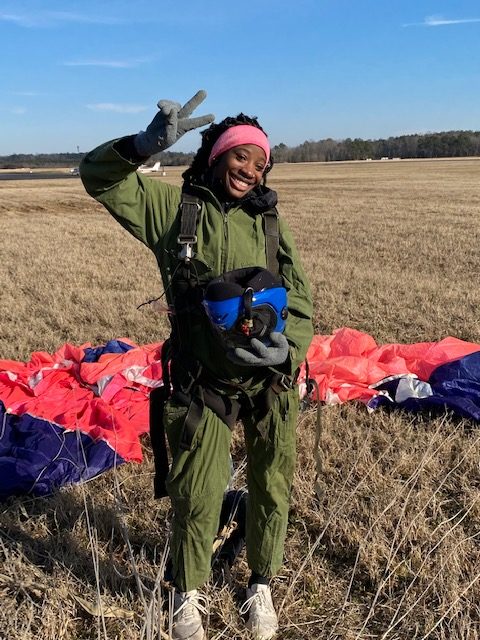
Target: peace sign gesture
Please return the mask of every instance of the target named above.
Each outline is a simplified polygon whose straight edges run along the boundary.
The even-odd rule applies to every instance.
[[[145,131],[141,131],[134,139],[136,151],[143,157],[148,157],[168,148],[177,142],[179,138],[189,131],[207,125],[214,121],[214,114],[190,118],[192,113],[205,98],[207,94],[204,90],[199,90],[183,107],[180,103],[168,100],[162,100],[158,102],[159,111]]]

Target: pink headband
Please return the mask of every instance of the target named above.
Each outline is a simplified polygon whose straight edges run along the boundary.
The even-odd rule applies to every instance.
[[[209,158],[208,165],[211,166],[214,161],[223,153],[237,146],[247,144],[253,144],[259,147],[264,151],[266,158],[266,165],[268,165],[270,157],[270,146],[266,134],[258,128],[252,125],[237,125],[227,129],[226,131],[222,133],[213,146]]]

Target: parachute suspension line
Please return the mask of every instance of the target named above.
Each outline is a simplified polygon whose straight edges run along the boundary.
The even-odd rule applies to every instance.
[[[152,305],[158,302],[163,299],[166,294],[169,290],[174,277],[182,264],[180,261],[175,268],[168,285],[164,290],[160,296],[156,298],[147,300],[136,307],[137,310],[141,309],[143,306],[152,304]],[[168,313],[174,313],[169,308]]]
[[[136,310],[139,310],[144,306],[156,303],[162,299],[165,293],[164,291],[159,297],[152,299],[150,299],[142,303],[136,307]]]
[[[5,409],[5,411],[3,417],[3,421],[2,428],[0,434],[0,442],[3,438],[6,430],[7,412]],[[6,407],[4,408],[6,409]]]
[[[164,606],[165,600],[169,601],[172,594],[172,601],[170,606],[172,622],[173,624],[173,596],[174,590],[164,580],[170,549],[169,540],[166,541],[161,554],[154,583],[152,587],[145,585],[145,576],[140,573],[140,568],[135,558],[132,545],[130,541],[128,525],[126,521],[126,514],[128,510],[122,491],[118,474],[114,474],[114,497],[115,513],[122,537],[127,548],[131,571],[127,577],[114,568],[115,573],[123,579],[134,576],[138,594],[144,609],[144,620],[140,636],[147,639],[160,638],[167,640],[171,637],[172,628],[168,636],[163,630],[165,622]]]
[[[315,474],[314,487],[318,500],[322,501],[323,491],[320,481],[323,469],[323,463],[321,449],[322,423],[321,418],[321,410],[319,386],[315,378],[310,378],[309,369],[309,364],[307,359],[305,359],[306,402],[304,404],[304,408],[308,407],[314,390],[315,391],[316,403],[316,418],[315,435],[314,450]]]
[[[135,578],[138,594],[142,602],[145,613],[148,608],[147,606],[146,597],[150,592],[143,582],[142,578],[139,571],[129,536],[128,526],[125,520],[126,506],[123,498],[118,475],[116,472],[113,477],[114,485],[114,499],[115,513],[121,534],[127,549],[131,570]]]
[[[236,518],[241,502],[247,496],[247,492],[244,488],[236,491],[225,523],[221,530],[217,534],[212,546],[213,555],[212,562],[215,562],[224,543],[238,528],[239,524]]]
[[[64,447],[66,439],[65,430],[61,435],[56,433],[55,429],[51,421],[45,421],[52,430],[56,436],[59,443],[59,447],[57,452],[48,460],[43,468],[39,471],[27,493],[29,494],[32,493],[35,487],[42,477],[47,470],[50,465],[55,462],[60,456]]]
[[[323,496],[323,491],[320,480],[323,469],[323,464],[321,448],[322,425],[321,416],[321,409],[318,384],[315,379],[310,379],[307,383],[307,389],[309,384],[311,389],[315,389],[317,401],[316,414],[315,440],[314,449],[315,470],[316,470],[314,486],[318,500],[321,501]]]

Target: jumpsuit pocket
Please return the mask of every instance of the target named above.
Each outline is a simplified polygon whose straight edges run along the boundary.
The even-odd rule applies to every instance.
[[[187,407],[176,407],[168,410],[164,413],[172,459],[170,470],[167,477],[166,484],[167,491],[171,497],[189,497],[195,489],[197,484],[195,478],[198,474],[196,468],[198,465],[197,461],[200,457],[198,453],[204,428],[203,420],[197,427],[193,436],[189,449],[182,448],[181,444],[185,428],[185,419],[188,409]]]
[[[296,445],[296,432],[299,404],[297,399],[298,395],[297,389],[292,389],[277,396],[270,417],[270,424],[269,441],[275,450],[280,451],[295,451]]]
[[[182,439],[185,420],[188,411],[188,407],[177,403],[174,399],[170,399],[164,404],[163,417],[164,426],[171,454],[174,458],[180,448]]]
[[[259,424],[254,414],[244,420],[249,465],[251,472],[256,478],[255,482],[269,488],[274,484],[277,473],[290,479],[293,474],[296,457],[296,439],[297,413],[298,403],[296,399],[297,389],[278,394],[266,415]]]
[[[172,461],[166,484],[169,495],[176,498],[184,498],[188,500],[199,496],[214,495],[214,489],[217,485],[221,486],[221,495],[228,481],[230,472],[229,459],[229,453],[231,433],[226,424],[208,408],[204,406],[203,411],[195,430],[189,449],[182,449],[181,440],[188,408],[176,406],[168,407],[164,413],[166,427],[171,445]]]

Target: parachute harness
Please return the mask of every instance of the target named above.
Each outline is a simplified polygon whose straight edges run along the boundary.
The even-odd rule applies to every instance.
[[[248,381],[243,384],[212,377],[199,361],[193,361],[189,353],[189,333],[191,326],[190,313],[202,312],[203,289],[196,273],[193,247],[197,241],[197,229],[202,199],[182,191],[182,198],[179,206],[180,230],[177,241],[181,248],[177,255],[179,262],[175,268],[163,297],[175,280],[178,291],[175,296],[173,313],[169,315],[172,326],[172,336],[162,345],[162,356],[163,386],[153,390],[150,396],[150,431],[155,464],[155,497],[160,498],[167,495],[165,483],[169,468],[166,440],[163,422],[163,407],[173,393],[176,400],[188,408],[181,447],[187,451],[190,447],[205,406],[211,409],[232,430],[241,410],[251,409],[258,403],[267,410],[275,394],[292,389],[297,377],[290,378],[284,374],[274,374],[261,394],[254,401],[248,394]],[[279,237],[278,211],[274,208],[262,213],[264,228],[267,270],[279,279],[280,267],[278,259]],[[241,331],[246,336],[250,336],[253,326],[253,288],[247,289],[244,297],[246,312]]]

